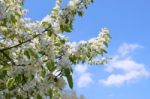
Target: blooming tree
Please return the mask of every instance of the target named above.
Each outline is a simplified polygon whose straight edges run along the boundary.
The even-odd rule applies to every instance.
[[[93,38],[87,41],[82,41],[77,43],[73,43],[69,42],[67,38],[62,34],[65,32],[72,32],[73,28],[72,24],[76,15],[82,16],[84,12],[87,8],[94,0],[70,0],[65,8],[61,6],[63,0],[56,0],[56,6],[52,9],[51,13],[46,16],[40,21],[33,22],[26,18],[24,18],[26,14],[26,10],[22,7],[24,0],[0,0],[0,98],[5,99],[9,99],[13,98],[18,99],[41,99],[47,96],[51,97],[55,97],[55,99],[58,99],[65,82],[68,83],[69,87],[73,89],[73,84],[72,75],[73,71],[72,66],[73,65],[81,63],[98,64],[103,64],[106,60],[101,56],[106,53],[105,48],[108,44],[110,37],[108,29],[105,28],[101,29],[100,34],[95,38]],[[99,57],[99,59],[96,58]]]

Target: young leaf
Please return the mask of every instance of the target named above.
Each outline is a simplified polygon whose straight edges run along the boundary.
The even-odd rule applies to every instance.
[[[30,48],[28,50],[31,56],[32,56],[37,59],[38,59],[38,54]]]
[[[51,60],[49,61],[48,61],[46,65],[49,71],[53,71],[55,68],[55,63]]]
[[[11,66],[7,66],[9,65],[5,66],[0,69],[0,73],[4,71],[7,71],[11,69]]]
[[[15,79],[14,78],[10,78],[6,83],[6,87],[9,88],[10,88],[14,85],[15,81]]]
[[[42,22],[42,24],[44,27],[48,27],[49,25],[49,23],[47,22]]]

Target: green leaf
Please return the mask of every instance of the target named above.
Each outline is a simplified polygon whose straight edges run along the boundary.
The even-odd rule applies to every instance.
[[[4,93],[4,97],[6,98],[3,99],[11,99],[11,97],[10,93]]]
[[[42,68],[40,72],[40,75],[43,77],[45,77],[46,72],[44,68]]]
[[[70,19],[66,18],[65,23],[68,24],[69,20]]]
[[[64,26],[64,31],[67,32],[71,32],[71,28],[68,26]]]
[[[11,70],[11,66],[7,65],[5,66],[3,66],[0,70],[0,79],[3,79],[4,77],[4,80],[7,75],[7,71]]]
[[[47,33],[48,36],[51,37],[53,32],[52,30],[48,30]]]
[[[44,21],[43,23],[42,21],[42,25],[45,27],[48,27],[49,25],[49,23]]]
[[[83,16],[83,12],[79,11],[77,12],[78,14],[78,16]]]
[[[58,46],[62,45],[58,42],[57,42],[53,45]]]
[[[28,79],[30,79],[30,76],[29,78],[27,77],[24,76],[24,74],[20,74],[16,76],[15,79],[16,82],[22,84],[22,85],[26,83]]]
[[[28,50],[31,56],[32,56],[37,59],[38,59],[38,54],[30,48]]]
[[[0,73],[0,79],[5,79],[5,78],[7,75],[7,71],[3,71],[1,72]]]
[[[73,82],[72,75],[66,75],[69,86],[72,90],[73,87]]]
[[[46,63],[46,65],[49,71],[54,71],[54,69],[56,69],[54,61],[50,60]]]
[[[21,17],[21,15],[17,12],[15,12],[15,14],[17,17]]]
[[[34,76],[34,75],[31,74],[33,73],[30,73],[28,78],[29,80],[33,80]]]
[[[1,80],[0,81],[0,90],[2,90],[6,88],[6,87],[5,83]]]
[[[71,73],[71,70],[69,68],[65,68],[64,71],[65,75],[67,79],[67,81],[69,85],[69,86],[72,90],[73,86],[73,81]]]
[[[65,26],[61,25],[60,26],[61,30],[67,32],[71,32],[72,30],[72,25],[63,25]]]
[[[60,42],[63,44],[65,44],[66,40],[65,39],[61,39]]]
[[[0,25],[5,26],[6,26],[7,20],[7,18],[3,18],[2,20],[2,24]]]
[[[7,66],[9,65],[5,66],[0,69],[0,73],[4,71],[7,71],[11,69],[11,66]]]
[[[15,79],[16,82],[19,83],[22,81],[22,75],[20,74],[16,76]]]
[[[7,88],[11,88],[14,84],[15,83],[15,79],[13,78],[9,78],[11,79],[8,79],[7,83],[6,81],[6,86]]]
[[[15,19],[15,15],[11,15],[11,19],[10,17],[12,24],[13,22],[13,24],[17,22],[16,17]]]
[[[85,63],[86,59],[87,58],[83,55],[79,56],[81,57],[82,63]]]
[[[52,99],[53,95],[53,90],[52,89],[48,89],[48,95],[50,98],[51,99]]]
[[[24,56],[25,54],[29,60],[30,59],[30,55],[28,50],[25,50],[24,52]]]
[[[99,53],[103,55],[104,54],[108,52],[104,49],[100,49]]]
[[[42,96],[41,96],[38,94],[37,93],[36,99],[42,99]]]
[[[77,60],[76,62],[77,58],[75,55],[71,55],[69,58],[72,63],[75,64],[77,63]]]
[[[53,14],[57,15],[59,11],[57,9],[53,9],[52,12]]]

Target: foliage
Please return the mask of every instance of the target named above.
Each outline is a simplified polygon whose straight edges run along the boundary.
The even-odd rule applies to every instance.
[[[91,39],[87,41],[82,41],[78,43],[73,43],[69,42],[67,38],[62,34],[65,32],[70,32],[74,29],[72,24],[76,15],[82,16],[84,12],[87,8],[94,0],[70,0],[67,6],[63,8],[61,5],[64,0],[56,0],[56,4],[50,14],[45,17],[40,21],[33,22],[30,20],[24,17],[26,14],[26,10],[22,6],[25,0],[0,0],[0,98],[5,99],[15,98],[20,99],[27,99],[32,98],[41,99],[45,97],[43,96],[55,97],[55,96],[59,97],[63,87],[63,83],[67,82],[70,88],[73,88],[73,82],[72,75],[73,71],[71,66],[77,64],[86,62],[90,64],[101,64],[105,62],[105,59],[101,58],[97,61],[93,61],[98,55],[102,55],[106,53],[105,48],[108,44],[110,37],[108,29],[103,28],[98,36],[98,37]]]

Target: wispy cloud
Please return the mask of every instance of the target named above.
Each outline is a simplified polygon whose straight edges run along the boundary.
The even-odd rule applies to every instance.
[[[129,54],[134,51],[134,50],[139,48],[143,48],[143,46],[136,44],[132,44],[124,43],[118,48],[117,52],[118,50],[119,55],[124,56]]]
[[[77,85],[79,88],[86,87],[92,83],[93,82],[92,75],[89,71],[88,73],[88,66],[86,65],[78,64],[80,65],[76,65],[75,70],[78,76],[77,79],[78,77],[77,81]]]
[[[92,83],[93,81],[91,77],[93,75],[90,73],[86,73],[82,74],[79,78],[77,83],[78,87],[82,88],[80,87],[86,87]]]
[[[86,72],[87,72],[88,68],[88,66],[86,65],[78,64],[80,65],[76,65],[75,70],[77,72],[80,74],[82,74]]]
[[[100,80],[98,81],[101,83],[107,86],[114,85],[119,86],[117,85],[121,85],[128,82],[133,81],[140,78],[144,77],[148,77],[150,74],[150,72],[145,68],[145,64],[141,63],[138,62],[133,59],[130,54],[132,52],[136,49],[138,48],[142,48],[142,46],[137,44],[130,44],[124,43],[124,44],[120,46],[116,55],[114,55],[113,59],[106,67],[106,71],[110,73],[111,73],[106,79]]]

